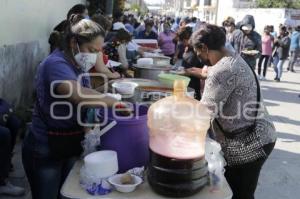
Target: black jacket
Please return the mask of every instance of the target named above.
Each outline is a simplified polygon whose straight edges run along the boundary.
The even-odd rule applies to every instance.
[[[183,57],[183,61],[182,66],[187,69],[188,68],[195,67],[199,68],[203,68],[204,64],[200,61],[195,52],[191,49],[189,51],[184,53]],[[194,77],[192,75],[191,80],[188,86],[189,87],[195,89],[195,98],[198,100],[202,99],[201,98],[200,88],[201,89],[200,79],[196,77]]]
[[[285,36],[279,36],[277,41],[274,45],[277,47],[277,51],[276,51],[279,58],[281,60],[287,59],[289,56],[289,52],[291,41],[290,37],[287,35]]]
[[[241,52],[241,51],[246,50],[257,50],[261,53],[262,45],[261,36],[255,30],[254,32],[255,27],[255,23],[254,19],[252,15],[246,15],[242,21],[240,23],[240,29],[234,31],[232,36],[231,41],[230,41],[236,52],[236,53],[240,54],[247,63],[252,67],[256,66],[256,61],[257,57],[255,56],[249,56],[242,53]],[[253,28],[251,33],[247,35],[241,30],[244,25],[252,25]]]

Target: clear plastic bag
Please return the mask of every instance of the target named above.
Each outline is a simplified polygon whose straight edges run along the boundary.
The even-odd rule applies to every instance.
[[[111,128],[117,124],[117,122],[115,121],[113,121],[110,123],[102,129],[100,131],[100,127],[98,126],[97,126],[92,130],[89,131],[91,132],[86,133],[85,138],[82,142],[83,152],[82,156],[84,157],[89,154],[94,152],[97,151],[97,147],[100,146],[101,142],[101,136],[111,129]]]
[[[88,172],[87,171],[85,167],[83,166],[80,171],[80,186],[85,190],[91,195],[104,195],[109,194],[112,190],[112,186],[109,184],[108,179],[109,178],[100,178],[96,176],[92,175]]]
[[[214,192],[217,191],[221,190],[224,182],[224,171],[225,171],[224,167],[226,166],[226,162],[224,158],[222,153],[220,144],[213,140],[209,138],[207,138],[206,143],[205,156],[208,163],[208,167],[210,179],[210,190]]]
[[[97,127],[92,130],[91,130],[87,133],[86,134],[84,140],[82,142],[83,152],[82,156],[84,157],[89,154],[96,151],[97,150],[97,146],[99,146],[101,142],[100,139],[100,129],[101,128]]]

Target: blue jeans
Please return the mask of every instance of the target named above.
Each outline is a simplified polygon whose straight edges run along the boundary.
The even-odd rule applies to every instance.
[[[8,128],[7,128],[0,126],[0,183],[2,184],[3,182],[8,176],[10,166],[11,154],[11,143],[12,137],[11,139],[11,134]]]
[[[297,60],[297,59],[300,55],[300,49],[294,49],[296,50],[292,50],[291,53],[291,57],[289,63],[289,67],[288,65],[289,70],[293,71],[294,70],[294,66]]]
[[[285,64],[286,59],[280,59],[278,58],[280,57],[276,56],[274,58],[273,64],[274,62],[274,69],[276,74],[276,78],[279,79],[282,77],[283,68],[284,62]]]
[[[31,188],[32,195],[32,199],[55,199],[60,198],[60,190],[62,185],[73,166],[77,159],[76,157],[63,160],[55,160],[51,158],[49,148],[47,144],[39,144],[35,138],[32,132],[29,132],[25,139],[23,143],[22,156],[23,165]]]
[[[12,140],[11,138],[11,151],[13,151],[14,145],[15,147],[17,135],[21,126],[21,122],[17,116],[13,115],[11,115],[8,119],[6,125],[6,126],[10,131]]]
[[[9,172],[11,163],[11,159],[14,146],[15,146],[17,134],[20,127],[21,122],[19,120],[16,116],[12,115],[8,119],[5,125],[6,126],[0,126],[0,181],[2,181],[8,177]]]

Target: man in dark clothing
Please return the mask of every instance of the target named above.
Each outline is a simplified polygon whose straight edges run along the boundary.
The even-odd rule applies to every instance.
[[[256,60],[258,57],[260,51],[261,53],[262,44],[261,37],[255,30],[254,32],[255,27],[255,23],[254,18],[252,15],[246,15],[242,21],[240,23],[240,28],[234,31],[232,36],[231,41],[230,41],[236,52],[236,53],[240,54],[247,63],[255,70]]]
[[[279,37],[274,41],[274,45],[276,49],[276,52],[274,56],[274,67],[276,75],[275,79],[273,79],[279,83],[282,76],[283,70],[283,66],[285,62],[288,58],[289,56],[289,52],[291,40],[287,31],[287,29],[284,25],[280,28]]]
[[[158,38],[158,36],[152,29],[154,25],[154,22],[149,20],[145,22],[145,30],[138,33],[137,38],[138,39],[153,39],[157,40]]]
[[[192,67],[199,68],[203,68],[204,66],[204,65],[199,59],[196,54],[193,50],[192,48],[188,48],[188,46],[184,54],[183,55],[183,60],[182,65],[185,69],[194,68]],[[200,80],[199,78],[194,76],[190,76],[191,80],[188,86],[189,87],[195,89],[195,99],[200,100],[201,100],[201,91],[200,93],[201,85]]]

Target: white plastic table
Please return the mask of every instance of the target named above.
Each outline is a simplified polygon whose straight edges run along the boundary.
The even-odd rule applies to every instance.
[[[85,190],[80,187],[79,181],[79,177],[80,169],[82,165],[82,161],[78,161],[74,166],[63,185],[61,191],[62,196],[68,199],[166,199],[166,197],[157,194],[152,190],[147,182],[145,182],[137,188],[134,192],[130,193],[121,193],[114,191],[107,195],[101,196],[93,196],[88,194]],[[232,199],[232,192],[226,180],[224,178],[224,183],[221,190],[217,192],[211,192],[207,186],[199,192],[199,193],[187,198],[190,199]]]

